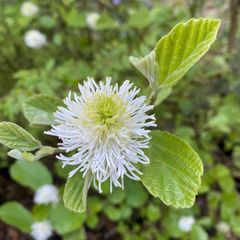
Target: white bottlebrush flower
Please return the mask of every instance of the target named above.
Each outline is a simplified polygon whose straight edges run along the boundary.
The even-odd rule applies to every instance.
[[[184,232],[190,232],[194,223],[195,223],[195,219],[191,216],[184,216],[180,218],[178,224],[180,230]]]
[[[37,222],[33,223],[31,227],[31,236],[36,240],[46,240],[51,236],[53,231],[52,228],[51,224],[46,220],[39,222]]]
[[[56,123],[48,134],[59,137],[62,141],[59,145],[61,149],[69,152],[73,150],[77,150],[77,152],[71,156],[65,156],[61,154],[58,158],[63,161],[64,165],[77,165],[76,169],[69,173],[69,177],[73,176],[78,171],[83,172],[83,178],[88,172],[92,173],[95,187],[101,192],[101,184],[108,179],[110,179],[110,190],[112,190],[112,184],[117,187],[124,187],[124,175],[135,180],[139,180],[138,174],[142,173],[136,168],[135,163],[149,164],[149,160],[142,149],[147,148],[150,138],[148,135],[149,131],[146,128],[155,126],[155,117],[146,113],[154,107],[145,104],[146,96],[136,97],[140,90],[135,87],[127,80],[120,86],[116,85],[111,86],[111,78],[107,77],[106,82],[100,82],[99,85],[90,77],[83,85],[79,85],[80,95],[68,93],[70,94],[64,101],[66,107],[59,107],[57,112],[55,113]]]
[[[27,47],[32,48],[40,48],[47,44],[47,41],[46,36],[39,31],[37,30],[34,29],[27,31],[24,36],[24,41]]]
[[[97,28],[96,27],[97,21],[99,20],[100,16],[98,13],[89,13],[86,18],[86,21],[89,27],[93,29]]]
[[[33,3],[29,1],[25,1],[27,2],[22,3],[20,11],[23,16],[27,17],[35,15],[39,10],[38,6]]]
[[[35,193],[34,198],[34,202],[38,204],[42,204],[57,203],[59,202],[59,195],[57,187],[54,187],[56,186],[50,184],[46,184],[38,188]]]

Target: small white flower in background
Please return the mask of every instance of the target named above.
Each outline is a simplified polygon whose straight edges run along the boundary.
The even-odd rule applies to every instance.
[[[51,224],[50,225],[49,221],[45,220],[46,221],[37,222],[33,223],[31,227],[31,236],[36,240],[47,240],[52,234],[53,230]]]
[[[76,169],[69,173],[69,177],[73,176],[78,171],[83,172],[83,178],[89,172],[93,175],[94,185],[101,193],[101,184],[108,179],[110,179],[110,191],[112,191],[112,184],[117,187],[124,188],[124,175],[134,180],[138,180],[141,173],[135,166],[136,163],[148,164],[149,160],[142,149],[148,148],[148,144],[150,139],[147,128],[156,126],[154,115],[147,115],[147,112],[153,108],[145,103],[146,96],[136,97],[140,90],[135,87],[127,80],[120,86],[111,84],[111,78],[107,77],[105,82],[96,83],[91,77],[83,85],[79,85],[80,95],[68,93],[70,94],[64,101],[66,107],[59,107],[57,112],[55,113],[56,123],[47,134],[59,137],[63,141],[59,145],[61,149],[69,152],[76,149],[78,151],[70,157],[65,156],[61,154],[58,158],[63,161],[63,165],[77,165]]]
[[[46,36],[39,31],[37,30],[34,29],[27,31],[24,36],[24,41],[27,47],[32,48],[40,48],[47,44],[47,41]]]
[[[86,18],[86,21],[89,27],[93,29],[97,28],[96,27],[97,21],[99,20],[100,16],[98,13],[89,13]]]
[[[25,1],[27,2],[22,3],[20,11],[23,16],[27,17],[35,15],[39,10],[38,6],[33,3],[29,1]]]
[[[38,188],[35,193],[34,198],[34,202],[38,204],[42,204],[57,203],[59,202],[59,193],[57,187],[54,187],[56,186],[50,184],[46,184]]]
[[[225,233],[229,233],[230,231],[230,227],[227,223],[223,222],[220,222],[217,224],[217,228],[219,232]]]
[[[195,219],[191,216],[184,216],[180,218],[178,224],[180,230],[184,232],[190,232],[194,223],[195,223]]]

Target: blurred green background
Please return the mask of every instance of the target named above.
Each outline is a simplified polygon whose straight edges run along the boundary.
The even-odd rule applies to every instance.
[[[21,111],[22,105],[26,98],[37,93],[41,93],[64,98],[69,90],[77,91],[77,84],[82,82],[88,76],[93,76],[97,81],[111,75],[113,82],[123,82],[126,78],[141,88],[143,95],[148,84],[147,80],[131,65],[128,59],[130,55],[143,56],[151,50],[159,39],[180,21],[185,21],[192,17],[214,17],[222,19],[222,23],[218,38],[207,55],[196,64],[172,91],[169,97],[156,107],[155,111],[160,129],[169,131],[182,137],[200,154],[205,170],[200,193],[193,208],[178,210],[164,205],[159,199],[155,199],[137,182],[127,181],[125,191],[116,188],[112,195],[106,191],[100,195],[92,190],[89,195],[87,213],[80,215],[70,212],[60,202],[55,209],[50,211],[48,206],[37,205],[33,203],[34,187],[24,185],[22,180],[12,176],[13,168],[17,169],[15,161],[7,156],[7,150],[0,145],[0,205],[10,201],[17,201],[31,211],[34,218],[38,220],[49,218],[55,233],[50,239],[63,239],[67,240],[90,239],[158,240],[175,239],[208,240],[240,239],[240,107],[240,77],[239,18],[240,0],[129,0],[39,0],[31,1],[37,7],[31,17],[23,6],[23,0],[0,0],[0,121],[13,121],[26,128],[30,129]],[[66,180],[66,170],[62,170],[55,158],[46,158],[43,162],[43,166],[52,182],[58,186],[61,194]],[[21,228],[0,221],[0,240],[32,239]],[[55,139],[42,135],[47,128],[35,127],[29,130],[42,141],[56,145]],[[182,230],[179,224],[180,219],[185,216],[192,216],[195,220],[189,232]],[[35,181],[20,171],[20,178],[27,177],[26,181]],[[37,166],[36,174],[40,174]]]

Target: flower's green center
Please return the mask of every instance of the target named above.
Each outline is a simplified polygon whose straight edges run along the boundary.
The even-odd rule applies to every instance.
[[[122,123],[121,118],[124,114],[126,111],[126,109],[121,99],[118,94],[115,94],[107,95],[104,93],[96,93],[91,100],[87,101],[85,108],[85,110],[91,123],[91,124],[98,125],[104,128],[116,128],[121,127]]]

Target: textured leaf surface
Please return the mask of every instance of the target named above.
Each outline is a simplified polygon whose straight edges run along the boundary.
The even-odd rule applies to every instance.
[[[129,57],[129,61],[148,79],[151,86],[154,87],[155,82],[159,75],[159,66],[156,62],[156,53],[155,51],[151,51],[149,54],[143,57],[139,57],[141,58],[131,56]]]
[[[12,225],[24,232],[30,232],[31,225],[33,222],[32,216],[30,212],[20,204],[16,202],[8,202],[0,207],[0,219],[6,223],[10,225]]]
[[[31,97],[27,99],[23,106],[23,109],[24,115],[28,120],[31,124],[47,125],[51,125],[53,122],[54,118],[53,114],[57,109],[57,107],[62,105],[63,103],[61,99],[50,96],[40,94]]]
[[[142,58],[129,57],[129,60],[149,81],[153,86],[153,82],[158,86],[167,88],[175,85],[196,62],[207,52],[211,45],[215,40],[220,24],[220,20],[216,19],[201,18],[197,19],[191,19],[184,23],[177,24],[166,36],[162,37],[156,45],[154,50]]]
[[[201,176],[203,173],[203,168],[201,160],[195,151],[181,139],[174,135],[165,132],[157,131],[153,131],[151,134],[152,138],[150,143],[150,147],[147,153],[150,159],[150,164],[145,167],[143,172],[142,181],[145,186],[152,195],[159,198],[167,205],[171,205],[178,208],[183,208],[190,207],[194,204],[195,198],[201,183]]]
[[[16,124],[15,123],[7,122],[4,122],[0,123],[0,143],[5,145],[10,148],[19,150],[20,151],[31,151],[41,147],[41,143],[37,140],[29,133],[25,130]]]
[[[41,162],[37,161],[33,162],[21,161],[17,161],[11,166],[10,170],[10,174],[12,179],[24,186],[30,187],[34,190],[35,190],[41,186],[47,184],[51,184],[52,182],[52,177],[50,172],[49,171]]]
[[[91,173],[87,174],[85,178],[83,180],[82,174],[78,171],[73,177],[69,178],[65,186],[64,194],[63,199],[65,206],[66,207],[75,212],[81,213],[86,211],[87,199],[87,195],[89,186],[91,179]]]
[[[207,19],[201,18],[199,19],[191,19],[185,23],[180,23],[173,28],[170,33],[162,38],[157,44],[155,48],[156,56],[156,61],[159,65],[160,69],[160,74],[157,82],[165,87],[171,86],[177,83],[191,67],[193,65],[207,52],[211,45],[215,40],[220,25],[220,21],[215,19]]]

